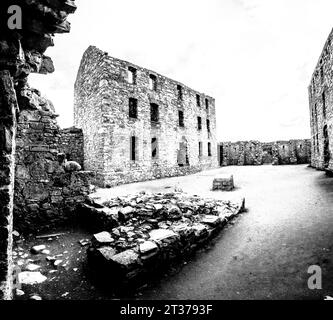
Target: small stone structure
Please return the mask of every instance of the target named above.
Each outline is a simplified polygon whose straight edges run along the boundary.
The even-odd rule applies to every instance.
[[[225,166],[234,165],[238,166],[249,165],[256,165],[271,164],[275,165],[292,164],[305,164],[310,163],[311,153],[310,140],[304,139],[300,139],[298,140],[280,141],[269,143],[264,143],[257,141],[242,141],[233,143],[231,142],[223,142],[218,144],[218,153],[220,166]]]
[[[105,203],[106,207],[92,201],[90,205],[85,204],[81,212],[89,225],[99,228],[99,232],[92,238],[92,245],[88,250],[89,263],[92,271],[96,277],[102,280],[103,284],[112,284],[112,289],[119,283],[122,287],[127,283],[133,283],[143,276],[149,274],[167,266],[174,260],[180,259],[196,250],[201,245],[205,243],[215,235],[229,221],[244,210],[245,200],[235,203],[226,201],[207,199],[175,192],[164,194],[142,194],[114,199]]]
[[[233,175],[220,175],[216,177],[215,177],[213,181],[213,191],[219,190],[222,191],[232,191],[234,188],[234,180]]]
[[[333,172],[333,79],[332,75],[333,61],[333,30],[332,30],[325,44],[314,71],[308,88],[309,94],[310,115],[311,133],[311,149],[312,153],[311,164],[315,168],[328,171]]]
[[[216,126],[215,100],[211,97],[193,90],[182,84],[154,72],[112,57],[95,47],[89,47],[82,58],[75,86],[75,97],[74,118],[75,126],[83,130],[84,140],[84,166],[86,170],[97,172],[97,184],[104,187],[127,183],[188,174],[218,166],[217,159]]]

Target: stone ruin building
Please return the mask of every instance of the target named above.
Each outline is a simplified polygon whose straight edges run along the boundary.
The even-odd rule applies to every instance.
[[[96,172],[96,184],[103,186],[113,186],[118,184],[193,173],[218,166],[217,156],[215,102],[213,98],[193,90],[182,84],[151,71],[112,57],[95,47],[91,46],[84,53],[75,84],[75,98],[74,117],[75,127],[83,129],[84,141],[84,166],[86,170]]]
[[[66,20],[69,14],[74,13],[76,9],[74,1],[68,0],[19,0],[15,1],[16,8],[22,11],[22,23],[16,28],[9,28],[8,21],[8,10],[14,1],[2,0],[0,6],[0,299],[10,299],[12,295],[12,243],[14,196],[14,192],[16,199],[18,194],[23,197],[22,210],[30,210],[31,214],[35,214],[42,204],[46,215],[44,219],[48,220],[47,215],[51,216],[55,214],[57,210],[49,201],[53,195],[55,200],[64,203],[64,199],[57,198],[61,188],[59,180],[63,181],[62,187],[69,186],[74,178],[66,174],[57,159],[60,148],[60,129],[55,122],[56,117],[52,104],[41,96],[38,90],[31,89],[27,82],[28,74],[33,73],[47,74],[54,71],[53,61],[44,54],[47,48],[54,45],[53,40],[54,33],[65,33],[70,31],[70,23]],[[24,186],[20,183],[20,179],[27,181],[32,185]],[[56,187],[54,173],[57,177],[59,183]],[[46,196],[44,185],[50,193]],[[45,196],[38,199],[40,192]],[[65,147],[67,139],[63,139]]]
[[[333,79],[332,75],[333,61],[333,30],[329,36],[325,44],[315,69],[308,89],[309,93],[310,114],[311,128],[311,144],[312,152],[311,165],[316,168],[333,172],[333,160],[332,156],[333,148]]]
[[[237,166],[250,165],[256,165],[271,164],[275,165],[296,164],[305,164],[310,163],[311,155],[311,141],[304,139],[302,140],[278,141],[270,143],[264,143],[257,141],[224,142],[218,144],[218,157],[220,166],[228,166],[233,165]]]

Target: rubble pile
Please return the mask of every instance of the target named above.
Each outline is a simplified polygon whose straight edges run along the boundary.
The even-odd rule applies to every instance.
[[[94,225],[103,228],[102,232],[95,234],[88,249],[88,255],[89,263],[94,274],[110,280],[114,283],[120,282],[123,284],[160,267],[164,267],[169,262],[193,252],[201,245],[205,243],[215,235],[233,218],[243,211],[245,206],[244,198],[238,204],[227,201],[208,199],[203,199],[198,196],[190,196],[184,193],[177,192],[162,194],[147,194],[143,192],[137,195],[112,199],[104,204],[93,201],[89,204],[85,204],[83,210],[85,214],[89,216],[90,221],[95,220]]]

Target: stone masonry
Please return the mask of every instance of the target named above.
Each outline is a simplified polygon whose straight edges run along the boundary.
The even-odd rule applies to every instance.
[[[72,160],[77,160],[82,163],[83,158],[82,131],[74,128],[61,130],[57,123],[57,115],[54,111],[52,103],[41,96],[38,90],[26,87],[20,91],[20,106],[22,110],[19,115],[16,144],[17,146],[16,157],[14,223],[15,229],[20,232],[35,232],[61,225],[74,219],[77,206],[84,201],[89,192],[91,172],[66,172],[59,154],[64,152]],[[69,144],[73,146],[73,150],[69,151]]]
[[[310,140],[302,139],[298,140],[280,141],[269,143],[264,143],[257,141],[242,141],[233,143],[227,142],[219,143],[218,147],[219,153],[219,160],[220,166],[239,165],[239,166],[248,165],[256,165],[271,164],[275,165],[294,164],[305,164],[310,163],[311,153]]]
[[[325,44],[316,66],[308,89],[309,93],[310,116],[311,132],[311,146],[312,152],[311,165],[316,168],[333,172],[333,159],[332,155],[333,149],[333,78],[332,74],[333,62],[333,30],[329,36]]]
[[[22,111],[20,100],[26,98],[21,96],[22,89],[27,86],[27,78],[30,73],[40,73],[45,74],[53,72],[54,68],[52,60],[44,54],[47,48],[53,45],[53,37],[55,33],[64,33],[70,31],[70,23],[66,20],[68,15],[75,12],[76,8],[74,1],[68,0],[18,0],[14,2],[10,0],[2,0],[0,6],[0,299],[12,299],[12,276],[11,268],[13,215],[15,158],[16,144],[15,140],[17,129],[17,113]],[[14,18],[17,25],[13,26],[8,23],[11,17],[9,8],[14,5],[14,12],[19,15]]]
[[[74,116],[75,126],[83,130],[84,138],[85,169],[97,172],[97,183],[102,186],[113,186],[119,184],[187,174],[211,168],[217,167],[216,121],[215,108],[215,100],[207,95],[197,92],[177,82],[156,73],[121,60],[110,57],[107,53],[91,46],[85,52],[81,62],[75,86],[75,101]]]

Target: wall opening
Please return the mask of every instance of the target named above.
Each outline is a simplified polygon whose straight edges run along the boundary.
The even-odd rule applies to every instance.
[[[133,135],[130,139],[130,157],[131,161],[136,161],[137,159],[137,138],[134,136]]]
[[[135,119],[137,119],[138,116],[137,111],[138,100],[134,98],[129,98],[129,117]]]
[[[179,127],[184,127],[184,112],[181,110],[179,110],[178,113],[179,123]]]
[[[211,144],[212,143],[208,142],[208,156],[211,157],[212,155],[211,148]]]
[[[136,84],[137,80],[137,70],[133,67],[128,67],[128,82],[131,84]]]
[[[324,143],[324,167],[327,168],[329,167],[330,159],[331,161],[330,157],[329,140],[328,129],[326,124],[323,129]]]
[[[189,161],[188,150],[187,141],[185,137],[183,137],[181,142],[179,144],[179,148],[178,152],[177,159],[178,166],[182,167],[191,165],[190,164]]]
[[[152,159],[155,160],[158,158],[158,142],[156,137],[155,137],[151,139],[151,143],[152,155]]]
[[[183,99],[183,90],[182,86],[178,85],[177,86],[177,92],[178,100],[182,101]]]
[[[159,106],[155,103],[151,103],[151,122],[155,123],[159,122]]]
[[[196,97],[197,107],[201,107],[201,98],[199,94],[197,94]]]
[[[199,131],[202,130],[202,119],[203,118],[199,117],[197,119],[197,128]]]
[[[157,78],[156,76],[151,74],[149,77],[149,86],[150,90],[157,91]]]

